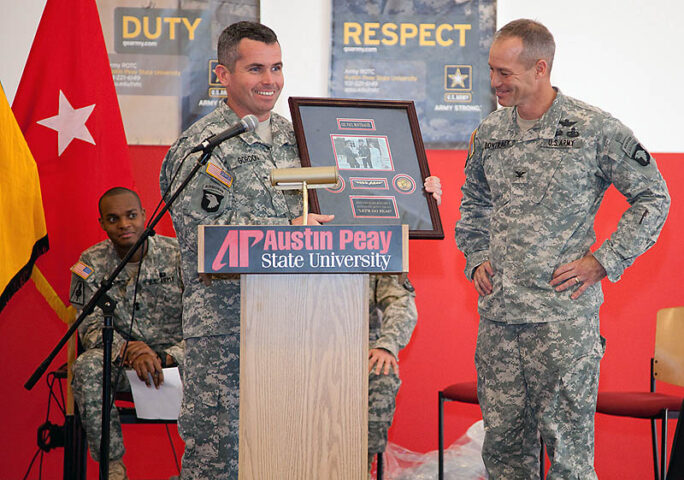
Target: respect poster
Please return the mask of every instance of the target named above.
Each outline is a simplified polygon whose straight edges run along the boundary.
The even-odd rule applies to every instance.
[[[484,117],[495,109],[496,103],[489,82],[488,52],[495,31],[496,15],[496,0],[333,0],[333,23],[330,96],[337,98],[379,99],[390,100],[414,100],[424,141],[427,147],[456,149],[467,148],[470,135]]]

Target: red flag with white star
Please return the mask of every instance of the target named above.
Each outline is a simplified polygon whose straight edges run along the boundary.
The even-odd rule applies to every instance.
[[[38,266],[61,298],[68,299],[69,267],[75,263],[83,250],[106,237],[97,223],[98,215],[97,202],[102,193],[113,186],[131,187],[133,183],[128,149],[95,0],[78,0],[72,1],[48,0],[33,43],[13,105],[13,110],[38,166],[50,245],[50,251],[39,260]]]

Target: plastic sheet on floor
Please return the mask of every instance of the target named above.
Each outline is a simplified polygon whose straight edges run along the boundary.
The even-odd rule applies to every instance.
[[[463,436],[446,448],[444,454],[444,480],[482,480],[488,478],[481,456],[481,452],[484,435],[484,429],[482,419],[472,425]],[[433,480],[438,478],[438,454],[437,450],[424,453],[413,452],[395,444],[388,443],[384,456],[384,480]]]

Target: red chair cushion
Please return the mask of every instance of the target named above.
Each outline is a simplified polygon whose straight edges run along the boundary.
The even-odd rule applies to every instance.
[[[682,404],[683,397],[676,396],[652,392],[599,392],[598,395],[596,412],[616,416],[621,416],[639,418],[655,418],[661,416],[663,410],[667,409],[672,412],[679,412]]]
[[[479,404],[477,396],[477,382],[468,382],[453,384],[442,390],[443,397],[448,400],[474,404]]]

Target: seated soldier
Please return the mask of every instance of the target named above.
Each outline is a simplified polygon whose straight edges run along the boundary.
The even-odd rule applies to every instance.
[[[369,473],[376,454],[384,452],[387,442],[388,429],[391,425],[395,410],[395,401],[401,382],[399,377],[398,356],[399,350],[406,346],[411,336],[417,321],[417,313],[414,288],[407,278],[402,284],[395,275],[369,275],[369,363],[368,396],[369,409],[368,414],[368,465]]]
[[[163,367],[183,364],[183,353],[181,317],[182,287],[179,249],[175,238],[156,235],[147,239],[115,280],[107,294],[117,303],[113,317],[114,335],[113,346],[112,391],[131,391],[125,374],[121,372],[117,379],[117,359],[126,366],[135,370],[139,378],[148,384],[157,387],[163,382]],[[99,202],[99,223],[110,238],[91,247],[82,253],[78,262],[72,269],[70,300],[77,308],[83,308],[104,279],[108,276],[140,237],[145,226],[145,211],[136,192],[116,186],[104,193]],[[97,307],[79,326],[79,339],[85,352],[78,356],[73,366],[73,395],[78,406],[92,458],[98,462],[100,452],[103,351],[102,334],[103,312]],[[126,470],[122,460],[124,449],[118,411],[112,407],[110,429],[109,480],[127,479]],[[134,321],[131,320],[135,304]]]
[[[369,357],[368,400],[369,404],[368,421],[368,462],[369,478],[373,460],[376,455],[385,451],[388,431],[392,423],[395,410],[395,401],[401,382],[399,377],[398,352],[407,345],[417,321],[417,313],[414,288],[407,278],[402,284],[395,275],[370,275],[369,282]],[[442,190],[439,177],[432,176],[427,178],[424,185],[426,192],[432,195],[439,206],[441,202]]]

